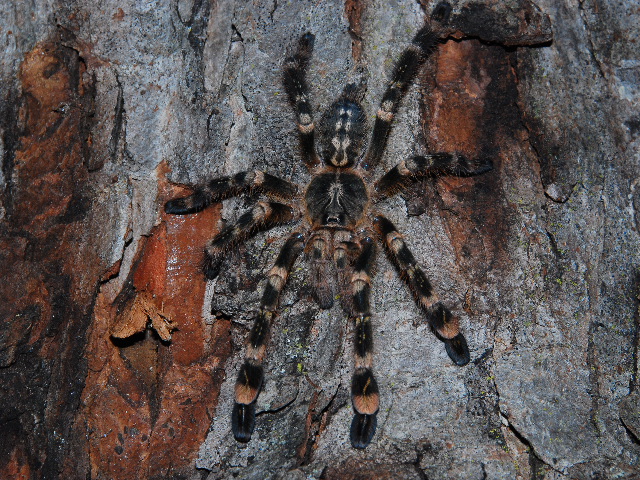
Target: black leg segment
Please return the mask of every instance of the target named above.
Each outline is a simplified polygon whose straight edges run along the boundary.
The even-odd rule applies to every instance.
[[[459,319],[451,314],[449,310],[440,302],[425,274],[417,264],[413,255],[407,246],[402,236],[391,222],[381,214],[374,218],[374,225],[384,245],[388,255],[400,273],[401,277],[409,287],[416,301],[425,313],[432,329],[438,338],[444,342],[446,351],[454,363],[461,366],[469,363],[470,355],[466,341],[459,327]]]
[[[482,174],[489,171],[494,167],[490,159],[470,160],[462,155],[453,153],[436,153],[430,155],[414,157],[410,159],[399,163],[380,178],[375,184],[375,191],[378,199],[386,198],[397,193],[407,186],[413,179],[424,177],[451,176],[468,177]]]
[[[366,170],[370,170],[376,166],[384,153],[394,117],[401,102],[425,60],[435,49],[439,41],[438,37],[427,23],[414,37],[410,46],[404,50],[394,67],[391,79],[385,91],[379,108],[376,115],[372,136],[368,150],[362,163],[362,167]]]
[[[373,345],[370,309],[370,296],[371,278],[375,256],[375,244],[371,238],[366,237],[360,241],[361,247],[359,254],[353,263],[353,271],[351,279],[353,312],[352,317],[355,326],[354,347],[355,370],[352,379],[351,397],[354,410],[354,418],[352,422],[350,436],[352,445],[356,448],[365,448],[370,442],[375,432],[376,424],[376,417],[379,407],[379,392],[376,380],[372,371],[373,355]]]
[[[165,205],[165,213],[181,215],[196,213],[212,204],[243,193],[263,193],[271,198],[286,200],[295,197],[299,190],[298,186],[292,183],[261,171],[244,171],[229,177],[222,177],[213,179],[206,185],[197,189],[189,196],[168,201]]]
[[[304,247],[304,236],[299,233],[294,233],[287,240],[281,249],[273,267],[267,275],[268,279],[264,291],[259,313],[256,318],[247,343],[244,363],[239,372],[235,387],[235,403],[232,413],[232,428],[234,436],[239,442],[246,442],[250,440],[255,426],[255,403],[261,388],[264,376],[262,365],[266,352],[266,342],[275,313],[280,295],[286,283],[290,271],[295,261]]]
[[[207,278],[212,279],[217,277],[224,254],[231,248],[248,239],[260,231],[268,230],[280,224],[289,222],[297,217],[296,211],[291,206],[275,202],[258,202],[254,208],[240,216],[236,222],[220,231],[207,245],[205,249],[204,271]]]
[[[313,49],[315,37],[310,33],[306,33],[300,38],[296,53],[284,61],[283,84],[290,103],[295,111],[303,160],[308,167],[316,166],[319,162],[315,144],[315,128],[312,110],[309,98],[309,90],[306,81],[306,73]]]

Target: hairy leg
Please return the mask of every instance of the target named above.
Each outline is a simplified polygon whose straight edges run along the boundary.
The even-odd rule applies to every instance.
[[[199,212],[213,203],[248,192],[263,193],[270,197],[283,200],[291,199],[299,193],[299,187],[292,183],[261,171],[244,171],[231,176],[212,179],[204,186],[196,189],[192,195],[168,201],[165,205],[165,211],[170,214],[187,214]]]
[[[418,31],[409,47],[404,50],[395,65],[392,76],[384,93],[377,113],[372,136],[368,150],[361,165],[366,170],[371,170],[378,164],[385,150],[389,133],[391,129],[394,117],[401,102],[423,63],[436,46],[438,42],[438,38],[428,23]]]
[[[292,56],[287,58],[284,63],[283,82],[290,103],[295,111],[303,160],[308,167],[313,167],[320,162],[316,151],[314,134],[315,128],[311,105],[309,99],[309,90],[306,81],[306,73],[311,56],[315,37],[310,33],[306,33],[300,38],[296,53]]]
[[[360,241],[361,247],[360,252],[353,264],[351,279],[352,311],[351,317],[355,327],[354,350],[355,368],[352,380],[352,402],[355,413],[351,426],[350,437],[353,448],[365,448],[370,442],[376,430],[377,414],[379,407],[379,395],[377,383],[372,371],[373,357],[373,349],[370,304],[371,277],[375,258],[375,244],[371,238],[365,237]]]
[[[264,290],[259,312],[256,318],[247,343],[244,363],[239,372],[235,387],[235,403],[232,413],[232,428],[234,436],[238,441],[249,442],[255,425],[255,401],[259,393],[263,380],[263,370],[262,365],[266,352],[266,342],[272,321],[275,316],[280,294],[284,287],[292,267],[304,246],[304,236],[300,233],[294,233],[287,240],[283,246],[272,268],[267,275],[268,280]]]
[[[430,155],[414,157],[400,162],[381,177],[375,184],[375,194],[378,199],[387,198],[399,192],[413,179],[424,177],[449,176],[468,177],[482,174],[491,170],[493,166],[491,160],[485,159],[472,161],[462,155],[454,153],[436,153]]]
[[[206,245],[205,250],[204,271],[207,278],[212,279],[218,275],[222,259],[227,251],[261,231],[268,230],[278,225],[295,219],[298,215],[295,209],[285,204],[274,202],[258,202],[253,209],[240,216],[236,222],[226,227],[221,231]]]
[[[446,351],[454,363],[460,366],[466,365],[470,359],[469,351],[465,337],[460,331],[458,318],[452,315],[450,311],[439,301],[424,273],[417,264],[413,255],[408,248],[402,236],[391,222],[381,214],[374,218],[374,227],[379,234],[389,256],[400,272],[401,276],[412,292],[418,304],[425,313],[436,336],[444,342]]]

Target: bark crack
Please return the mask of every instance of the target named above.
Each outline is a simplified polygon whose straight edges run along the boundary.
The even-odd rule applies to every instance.
[[[269,15],[270,20],[273,24],[274,20],[274,14],[278,7],[278,3],[277,0],[274,0],[272,9],[270,10]]]
[[[599,59],[596,54],[596,47],[591,34],[592,30],[590,26],[585,17],[586,13],[584,7],[584,0],[580,0],[578,3],[578,8],[580,13],[580,17],[582,21],[587,40],[589,44],[589,54],[593,61],[596,65],[599,73],[602,78],[608,86],[607,75],[604,68],[602,63]]]
[[[543,460],[541,456],[536,451],[532,444],[526,436],[516,428],[514,424],[510,420],[507,414],[500,409],[500,416],[502,417],[503,423],[508,429],[528,450],[529,464],[531,471],[531,480],[544,480],[546,471],[551,470],[562,475],[562,472]]]
[[[113,163],[117,160],[118,148],[122,136],[125,129],[125,114],[126,112],[124,106],[124,90],[123,85],[117,72],[116,71],[115,78],[118,92],[116,102],[114,116],[114,122],[108,144],[108,150],[110,158]]]
[[[340,390],[342,384],[338,384],[329,400],[323,408],[318,412],[314,413],[321,391],[317,390],[314,393],[308,409],[306,430],[307,434],[306,439],[298,451],[298,459],[299,457],[298,467],[309,465],[313,458],[313,452],[316,450],[320,435],[326,426],[332,414],[331,409]]]

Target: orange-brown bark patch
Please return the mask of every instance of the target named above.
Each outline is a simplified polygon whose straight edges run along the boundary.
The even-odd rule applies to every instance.
[[[357,0],[345,0],[345,15],[349,24],[349,30],[352,40],[352,56],[355,61],[359,61],[361,59],[362,51],[362,28],[361,21],[365,3]]]
[[[167,477],[181,471],[191,471],[200,446],[209,427],[208,421],[215,406],[224,374],[224,362],[231,352],[229,321],[219,320],[212,326],[207,325],[203,316],[206,281],[201,270],[203,246],[216,231],[220,210],[214,207],[194,215],[179,216],[163,215],[163,222],[151,232],[147,240],[139,243],[139,252],[124,287],[134,299],[152,299],[154,304],[178,328],[165,344],[148,330],[125,341],[110,341],[109,329],[118,314],[118,302],[110,304],[103,293],[98,296],[95,326],[91,339],[92,354],[105,360],[96,360],[84,393],[91,436],[90,454],[94,476],[111,476],[115,478],[132,478],[141,474],[146,477]],[[161,202],[189,192],[177,192],[164,181],[165,165],[161,164],[157,171],[160,179]]]
[[[509,157],[509,152],[503,151],[507,139],[514,135],[514,129],[519,128],[518,111],[515,101],[517,94],[513,72],[510,66],[509,53],[499,47],[486,46],[474,40],[460,42],[449,41],[440,48],[436,57],[436,88],[429,98],[426,110],[432,117],[425,122],[428,127],[428,143],[433,151],[459,152],[471,159],[487,158],[493,161],[494,169],[482,175],[470,178],[444,177],[437,181],[447,231],[455,250],[458,265],[476,280],[499,262],[508,261],[507,248],[508,222],[500,193],[500,175],[502,159]]]

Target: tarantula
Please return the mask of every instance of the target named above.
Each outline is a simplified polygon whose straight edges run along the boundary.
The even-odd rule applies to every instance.
[[[232,426],[234,437],[241,442],[249,442],[255,425],[255,404],[262,385],[267,336],[276,314],[279,298],[294,263],[303,250],[309,263],[314,298],[322,309],[331,307],[334,299],[332,284],[335,278],[343,292],[343,307],[355,326],[355,368],[352,379],[351,394],[354,415],[349,434],[354,448],[366,448],[375,433],[379,399],[378,386],[373,373],[372,334],[370,294],[377,241],[381,243],[454,363],[461,366],[470,362],[469,350],[457,318],[441,303],[402,237],[390,220],[375,211],[376,203],[397,193],[415,178],[440,175],[471,176],[489,171],[492,167],[491,161],[472,161],[456,153],[436,153],[403,160],[370,185],[371,174],[383,155],[394,117],[402,100],[425,60],[438,44],[439,38],[430,25],[446,21],[451,7],[444,1],[433,10],[432,19],[416,35],[397,61],[377,113],[368,149],[362,153],[365,137],[365,115],[360,104],[363,88],[354,84],[348,84],[319,123],[319,152],[316,148],[315,127],[306,79],[306,73],[314,45],[314,35],[307,33],[300,37],[295,54],[284,61],[283,83],[291,105],[295,111],[302,156],[312,178],[305,188],[261,171],[244,171],[233,176],[214,179],[189,196],[166,202],[165,211],[171,214],[187,214],[197,212],[215,202],[241,194],[263,194],[269,201],[260,201],[233,224],[220,231],[206,246],[204,272],[210,280],[217,276],[224,253],[257,233],[281,224],[302,220],[301,225],[286,239],[272,269],[268,273],[260,307],[248,339],[244,362],[236,379]]]

